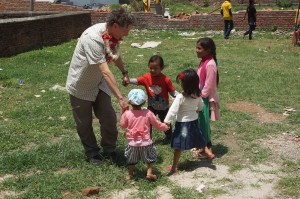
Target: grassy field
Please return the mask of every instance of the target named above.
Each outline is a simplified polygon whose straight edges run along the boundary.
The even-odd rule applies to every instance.
[[[168,186],[174,198],[204,198],[212,196],[213,192],[209,191],[204,195],[194,190],[180,187],[170,182],[166,174],[166,168],[171,162],[173,152],[169,145],[162,145],[163,133],[154,131],[154,140],[159,152],[158,162],[154,165],[156,173],[160,176],[157,182],[151,183],[144,179],[146,167],[143,163],[138,165],[137,177],[133,184],[126,182],[124,176],[127,170],[125,158],[123,156],[125,142],[122,128],[118,140],[118,160],[117,167],[105,161],[98,168],[84,161],[83,149],[76,132],[71,112],[68,95],[65,91],[55,90],[54,86],[59,85],[64,87],[71,57],[76,44],[75,40],[58,45],[28,52],[9,58],[0,58],[0,198],[7,196],[11,198],[62,198],[65,193],[71,194],[71,198],[81,198],[81,190],[85,187],[100,186],[101,190],[97,198],[107,198],[112,191],[137,187],[139,198],[155,198],[155,194],[151,191],[160,186]],[[147,72],[147,63],[150,56],[159,51],[165,60],[166,66],[163,72],[171,77],[176,88],[180,91],[179,85],[175,83],[175,76],[182,70],[186,68],[196,68],[199,61],[196,56],[195,49],[195,43],[198,38],[206,36],[212,37],[216,41],[220,78],[219,93],[221,101],[221,120],[213,124],[213,136],[214,150],[218,158],[214,160],[214,164],[228,165],[233,173],[250,165],[265,164],[279,160],[269,154],[269,149],[261,146],[257,139],[263,139],[270,135],[275,137],[283,132],[292,131],[299,135],[300,124],[300,66],[299,62],[300,48],[291,46],[291,40],[289,36],[276,36],[268,32],[254,32],[255,39],[251,41],[244,39],[236,33],[228,43],[222,37],[222,33],[202,32],[196,32],[192,37],[184,37],[179,35],[180,31],[165,31],[135,30],[125,39],[121,46],[122,52],[131,77],[136,77]],[[227,108],[227,103],[233,103],[243,101],[259,105],[269,112],[282,114],[285,107],[293,107],[296,111],[279,123],[258,123],[256,119],[247,113],[233,111]],[[284,177],[279,175],[278,190],[285,197],[300,197],[299,170],[300,160],[279,159],[281,168],[285,173]],[[162,41],[161,45],[153,49],[145,49],[131,48],[129,44],[147,41]],[[121,74],[115,66],[111,66],[124,96],[135,86],[121,87]],[[190,153],[185,152],[181,160],[180,169],[185,170],[191,168],[187,161],[192,158]],[[230,134],[239,151],[232,150],[223,137]],[[120,111],[115,98],[112,99],[118,115]],[[95,123],[94,128],[95,132],[99,132],[99,126]],[[250,153],[253,148],[257,149],[255,153]]]

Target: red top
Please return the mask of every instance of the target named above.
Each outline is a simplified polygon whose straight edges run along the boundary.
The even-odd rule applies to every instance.
[[[152,107],[156,110],[165,110],[170,107],[169,106],[169,98],[168,93],[171,92],[175,91],[175,89],[170,78],[166,75],[162,74],[158,76],[153,76],[149,73],[147,73],[142,76],[137,78],[137,81],[139,85],[143,85],[145,87],[148,97],[148,106]]]

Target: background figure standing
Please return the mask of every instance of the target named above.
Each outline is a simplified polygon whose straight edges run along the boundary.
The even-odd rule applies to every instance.
[[[248,13],[248,21],[249,29],[243,34],[243,38],[247,35],[249,34],[249,40],[253,39],[252,38],[252,33],[255,29],[256,25],[256,10],[254,4],[255,3],[254,0],[249,0],[249,4],[246,11],[244,17],[244,21],[246,16]]]
[[[224,37],[225,39],[229,39],[229,37],[230,33],[233,28],[233,18],[231,8],[232,10],[232,3],[231,5],[230,0],[226,0],[222,3],[221,7],[221,11],[220,12],[223,17],[224,21]]]
[[[98,119],[100,124],[101,142],[104,157],[116,162],[116,144],[118,132],[116,126],[117,122],[116,115],[111,102],[111,92],[118,100],[118,102],[122,109],[128,108],[127,104],[124,100],[122,94],[117,86],[115,78],[108,66],[108,62],[114,62],[123,74],[123,83],[129,82],[128,72],[124,65],[119,52],[119,41],[129,33],[135,20],[134,16],[123,8],[111,11],[108,16],[105,23],[101,23],[93,25],[83,32],[77,43],[72,59],[69,70],[66,85],[67,90],[69,93],[73,116],[76,123],[77,132],[83,145],[87,161],[96,164],[100,164],[101,160],[100,151],[95,134],[93,130],[93,112]]]
[[[299,10],[298,8],[296,12],[295,25],[295,29],[292,34],[292,41],[294,46],[296,45],[300,45],[300,20],[299,16],[300,12],[300,9]],[[300,8],[300,4],[299,3],[299,8]]]

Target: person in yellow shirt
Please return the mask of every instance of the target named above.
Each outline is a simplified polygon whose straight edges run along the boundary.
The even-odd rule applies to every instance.
[[[144,13],[145,12],[151,12],[150,5],[150,0],[143,0]]]
[[[294,46],[299,45],[300,45],[300,20],[299,15],[300,13],[300,9],[299,9],[297,10],[296,11],[295,25],[295,29],[292,34],[292,41]],[[300,5],[299,6],[300,8]]]
[[[222,17],[223,15],[224,23],[224,37],[225,39],[229,39],[229,37],[230,33],[233,28],[233,18],[231,8],[232,10],[232,3],[231,5],[230,0],[226,0],[222,3],[221,8],[221,12],[220,10]]]

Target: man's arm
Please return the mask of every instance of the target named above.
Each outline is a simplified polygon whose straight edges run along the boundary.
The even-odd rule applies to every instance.
[[[126,86],[129,84],[129,80],[128,71],[125,66],[120,56],[115,62],[116,65],[122,73],[123,77],[122,79],[122,83],[125,87]]]
[[[100,64],[99,63],[98,67],[101,73],[106,81],[107,84],[115,97],[117,98],[120,105],[122,109],[126,109],[127,107],[127,103],[125,102],[121,93],[117,86],[114,75],[112,73],[109,68],[107,64],[107,62],[105,62]]]

